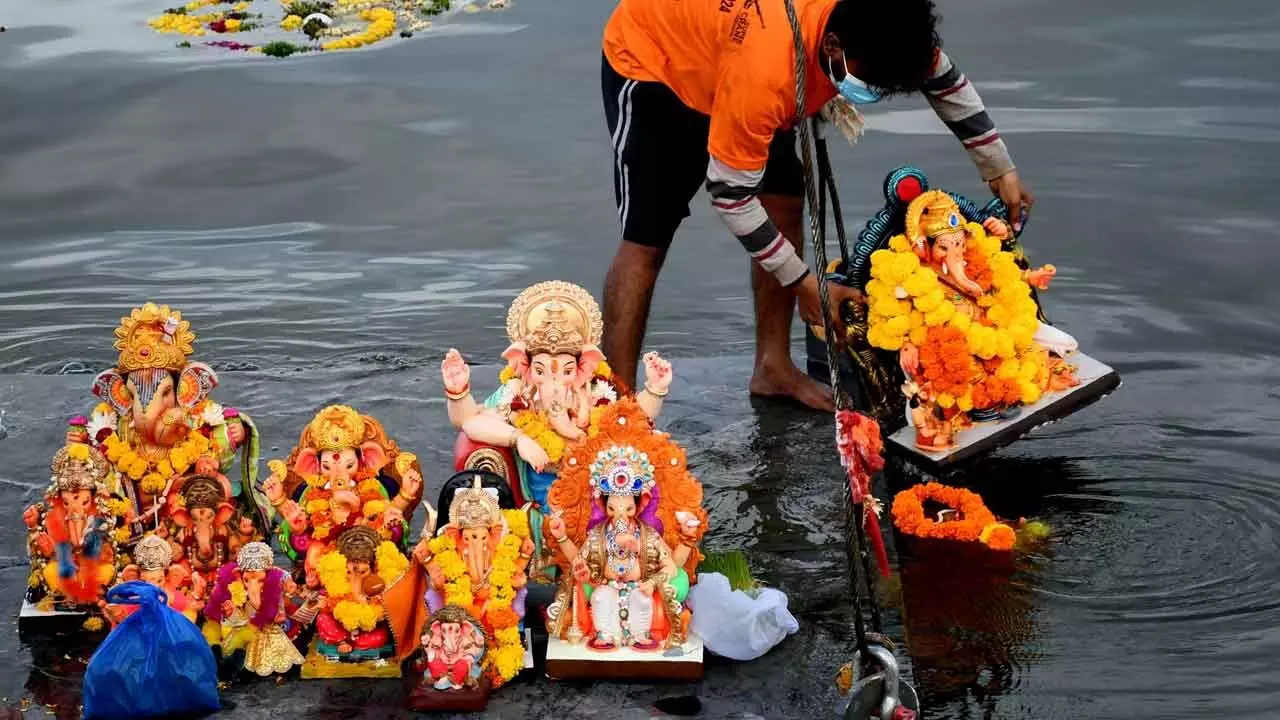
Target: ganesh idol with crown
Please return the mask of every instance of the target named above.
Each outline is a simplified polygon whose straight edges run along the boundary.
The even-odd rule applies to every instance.
[[[322,592],[322,601],[314,620],[315,636],[302,668],[302,678],[401,677],[401,662],[417,649],[416,627],[421,617],[422,592],[411,562],[395,544],[367,525],[358,525],[342,532],[332,549],[320,557],[317,566]]]
[[[127,503],[109,490],[110,467],[106,458],[95,449],[81,443],[70,443],[58,451],[51,463],[52,476],[43,500],[27,508],[23,515],[28,534],[27,544],[31,567],[26,600],[39,612],[61,611],[86,616],[86,630],[102,626],[97,611],[107,588],[116,576],[120,541],[128,537],[128,530],[117,527],[127,513]],[[31,614],[24,606],[24,615]]]
[[[486,470],[507,478],[519,504],[534,503],[531,518],[534,539],[540,544],[548,490],[562,468],[567,448],[593,434],[601,410],[630,392],[614,380],[599,346],[603,329],[601,313],[595,300],[582,287],[561,281],[547,281],[525,289],[510,306],[506,323],[509,345],[502,355],[507,364],[499,376],[500,387],[481,404],[471,396],[470,370],[457,350],[450,349],[441,365],[450,421],[461,432],[455,451],[455,470]],[[657,419],[672,379],[671,366],[654,352],[644,356],[646,386],[633,397],[649,421]],[[535,565],[544,554],[539,546]]]
[[[547,674],[555,678],[632,676],[638,678],[696,679],[702,672],[702,643],[690,630],[692,614],[685,602],[702,556],[698,548],[707,525],[700,484],[688,470],[684,453],[665,433],[654,431],[644,411],[634,400],[622,399],[601,412],[597,434],[571,447],[548,496],[549,516],[543,530],[561,573],[556,596],[548,611]]]
[[[428,520],[413,556],[421,573],[426,575],[425,607],[421,627],[414,627],[421,638],[421,650],[416,667],[422,678],[409,695],[410,710],[481,711],[486,706],[489,693],[510,681],[525,667],[526,651],[523,629],[528,578],[526,572],[534,550],[528,520],[528,509],[502,508],[502,479],[485,472],[461,472],[446,482],[441,494],[441,506],[447,505],[447,521],[436,533],[434,509],[429,508]]]
[[[917,447],[928,452],[947,451],[955,445],[957,432],[974,423],[1016,416],[1020,406],[1034,404],[1044,395],[1077,386],[1076,369],[1065,361],[1079,346],[1073,337],[1040,321],[1032,288],[1047,289],[1057,270],[1052,266],[1023,270],[1013,252],[1002,248],[1011,231],[1001,219],[991,217],[982,224],[966,221],[955,199],[945,192],[930,189],[912,200],[906,211],[905,232],[890,239],[888,247],[871,253],[871,277],[866,286],[868,302],[867,342],[873,347],[895,352],[907,379],[902,388],[908,399],[907,420],[915,432]]]
[[[86,444],[103,453],[110,463],[115,490],[131,504],[128,520],[136,536],[148,529],[163,528],[168,504],[164,501],[177,480],[192,470],[220,475],[230,471],[239,450],[242,455],[240,476],[227,481],[228,501],[262,530],[266,530],[260,499],[254,492],[259,446],[256,428],[247,414],[216,404],[209,395],[218,385],[218,376],[208,365],[191,359],[195,334],[178,310],[148,302],[123,318],[115,331],[114,347],[119,353],[116,366],[97,375],[92,390],[102,401],[88,418],[80,416],[69,421],[67,442]]]
[[[275,513],[277,534],[281,548],[294,562],[298,581],[314,591],[322,584],[317,565],[321,557],[334,549],[339,537],[350,528],[368,527],[403,553],[409,548],[409,523],[423,489],[421,472],[415,454],[400,449],[376,419],[345,405],[333,405],[319,411],[305,429],[287,461],[269,461],[271,475],[263,482],[263,491]]]

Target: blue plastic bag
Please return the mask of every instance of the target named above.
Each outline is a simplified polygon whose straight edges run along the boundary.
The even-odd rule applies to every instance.
[[[220,709],[216,660],[209,645],[196,625],[167,605],[167,596],[162,589],[145,582],[125,582],[109,590],[106,599],[108,603],[141,606],[113,630],[90,659],[83,681],[84,720],[120,720],[161,716],[208,714]]]

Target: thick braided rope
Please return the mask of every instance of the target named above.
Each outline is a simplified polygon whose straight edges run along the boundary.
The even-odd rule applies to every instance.
[[[800,139],[813,250],[817,264],[819,293],[822,309],[830,380],[838,412],[851,406],[851,402],[841,387],[839,369],[839,353],[833,340],[835,336],[828,310],[829,302],[826,279],[827,258],[823,226],[813,174],[810,129],[805,118],[806,100],[805,87],[807,54],[793,0],[784,0],[788,18],[794,37],[797,110],[797,129]],[[866,632],[863,615],[863,598],[860,575],[868,588],[867,600],[872,608],[872,631],[880,632],[880,614],[878,610],[868,558],[865,552],[864,523],[865,505],[853,502],[852,487],[846,481],[843,496],[846,522],[853,525],[854,532],[848,534],[845,548],[850,565],[851,583],[854,605],[856,644],[867,658]]]
[[[849,408],[852,404],[841,388],[839,377],[840,359],[834,340],[836,331],[830,320],[829,296],[825,277],[828,263],[821,217],[819,211],[818,193],[814,183],[812,161],[812,141],[806,115],[806,90],[805,86],[807,54],[793,0],[785,0],[786,11],[793,35],[795,50],[796,97],[797,103],[796,116],[797,130],[800,139],[811,239],[815,259],[820,301],[822,310],[830,381],[837,410]]]

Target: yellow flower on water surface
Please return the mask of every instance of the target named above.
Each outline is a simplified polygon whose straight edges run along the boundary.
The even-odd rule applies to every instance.
[[[303,24],[301,16],[294,14],[290,14],[283,19],[280,24],[281,28],[287,31],[295,31],[301,28],[302,24]]]
[[[241,26],[241,21],[237,19],[232,18],[225,21],[225,27],[227,32],[236,32],[240,30]]]

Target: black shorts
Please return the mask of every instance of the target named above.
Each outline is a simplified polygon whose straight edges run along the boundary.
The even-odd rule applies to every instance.
[[[681,221],[690,215],[689,203],[705,181],[709,161],[708,146],[710,118],[686,106],[667,86],[657,82],[642,82],[626,79],[612,68],[605,57],[602,63],[602,90],[607,122],[611,134],[614,158],[614,189],[624,240],[661,249],[668,248]],[[803,168],[797,153],[795,130],[779,130],[771,143],[761,193],[803,198],[804,193]]]

